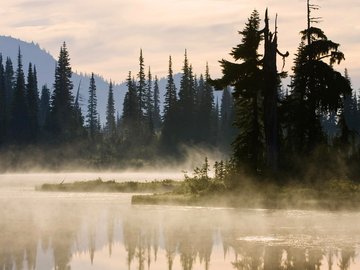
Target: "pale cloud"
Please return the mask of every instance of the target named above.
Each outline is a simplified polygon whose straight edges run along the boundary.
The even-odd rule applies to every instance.
[[[67,42],[74,70],[98,73],[109,79],[120,81],[125,79],[129,70],[137,72],[139,50],[143,47],[146,65],[151,65],[153,72],[165,77],[167,70],[167,63],[169,54],[173,55],[175,71],[180,71],[183,60],[184,49],[188,49],[190,59],[197,73],[203,72],[208,60],[214,78],[222,73],[217,61],[223,58],[231,59],[228,54],[233,46],[241,42],[237,31],[243,28],[246,21],[253,9],[257,9],[262,17],[266,7],[268,7],[272,25],[278,12],[279,42],[279,49],[294,54],[300,41],[299,32],[306,27],[305,0],[256,0],[252,1],[226,0],[98,0],[89,1],[79,0],[43,0],[33,1],[3,0],[2,5],[0,25],[1,33],[37,43],[57,57],[59,48],[63,41]],[[315,15],[324,18],[320,26],[332,41],[339,42],[347,60],[337,68],[341,70],[348,67],[355,86],[360,87],[360,67],[359,34],[360,28],[357,17],[360,10],[360,0],[312,0],[322,7]],[[291,71],[292,59],[288,59],[286,69]]]

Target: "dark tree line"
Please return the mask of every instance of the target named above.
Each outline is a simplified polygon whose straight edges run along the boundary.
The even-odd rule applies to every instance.
[[[322,29],[312,26],[317,19],[311,16],[311,11],[318,8],[308,2],[308,26],[301,34],[301,41],[296,55],[290,84],[284,94],[281,90],[281,80],[286,74],[282,72],[278,73],[276,65],[276,55],[286,58],[289,54],[282,54],[277,47],[277,24],[273,34],[269,29],[267,10],[265,16],[265,27],[260,29],[261,20],[258,12],[254,11],[251,15],[243,30],[239,32],[242,37],[241,43],[232,49],[230,55],[234,58],[235,62],[224,60],[220,61],[223,72],[223,78],[211,81],[218,89],[229,85],[234,87],[235,123],[239,130],[233,145],[232,163],[238,170],[246,172],[256,176],[273,175],[280,181],[279,173],[304,174],[310,165],[321,174],[324,167],[331,170],[336,171],[336,167],[342,164],[337,161],[338,157],[347,164],[354,163],[359,160],[359,102],[351,86],[347,70],[344,75],[334,69],[335,65],[345,59],[344,55],[339,49],[339,44],[328,39]],[[263,56],[259,51],[263,45]]]
[[[115,164],[120,160],[141,165],[143,161],[165,156],[180,157],[184,147],[199,146],[211,149],[218,148],[227,153],[232,152],[230,166],[255,176],[287,174],[304,170],[305,163],[321,166],[336,161],[330,157],[339,157],[354,168],[360,158],[359,136],[360,128],[360,102],[352,88],[348,71],[342,74],[333,68],[345,59],[344,55],[339,49],[340,45],[328,39],[323,30],[313,26],[315,19],[310,13],[317,7],[308,3],[307,28],[301,32],[301,40],[296,54],[290,86],[281,86],[281,79],[288,75],[284,72],[278,72],[277,57],[286,58],[290,53],[281,53],[278,47],[278,37],[276,19],[274,32],[270,31],[269,19],[266,11],[263,29],[259,13],[255,10],[249,18],[243,30],[239,32],[242,42],[233,48],[230,54],[234,61],[220,60],[224,76],[216,80],[211,79],[207,64],[203,74],[195,75],[186,51],[185,52],[179,89],[175,84],[171,55],[169,61],[163,112],[161,108],[158,78],[151,73],[151,68],[146,68],[142,49],[139,58],[139,71],[129,73],[127,80],[127,90],[123,103],[123,110],[116,115],[113,82],[109,84],[105,125],[101,125],[97,109],[96,84],[93,73],[90,80],[87,112],[81,112],[79,104],[79,87],[74,98],[69,54],[65,42],[61,47],[53,87],[42,86],[40,98],[38,91],[36,67],[30,63],[26,80],[24,72],[20,48],[15,71],[10,59],[0,59],[0,144],[5,147],[9,145],[37,145],[48,144],[60,147],[64,144],[77,144],[81,149],[78,155],[100,166]],[[213,86],[222,91],[222,100],[215,100]],[[360,173],[356,168],[350,173]]]
[[[23,70],[22,56],[19,48],[17,68],[14,72],[11,60],[7,59],[5,65],[0,60],[0,146],[5,147],[34,145],[56,147],[61,148],[62,145],[77,145],[83,149],[77,155],[85,155],[84,159],[88,159],[100,166],[119,160],[134,159],[151,159],[159,154],[179,158],[183,146],[200,145],[204,147],[219,147],[228,151],[234,132],[232,125],[233,115],[232,96],[229,89],[224,91],[221,108],[215,106],[213,87],[209,84],[210,78],[208,67],[204,70],[206,75],[194,76],[186,52],[180,88],[176,90],[170,56],[164,108],[161,112],[159,81],[157,77],[152,75],[150,68],[145,73],[144,57],[141,49],[139,60],[139,71],[134,77],[130,71],[127,80],[127,90],[123,103],[123,110],[120,115],[115,115],[117,110],[115,106],[113,83],[109,84],[105,124],[101,125],[97,108],[97,89],[94,74],[91,75],[88,96],[88,104],[86,113],[81,111],[79,103],[80,84],[74,97],[70,59],[65,42],[61,47],[55,73],[54,83],[51,88],[43,85],[39,96],[36,67],[30,63],[26,80]]]

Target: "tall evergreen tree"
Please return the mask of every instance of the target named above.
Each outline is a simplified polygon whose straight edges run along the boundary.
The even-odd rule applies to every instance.
[[[107,105],[106,112],[106,131],[110,137],[113,137],[115,135],[116,131],[115,112],[115,105],[113,91],[113,84],[110,80],[109,88]]]
[[[178,115],[177,98],[177,94],[176,87],[174,82],[172,66],[172,60],[170,55],[169,57],[169,65],[166,88],[165,97],[163,116],[163,124],[161,140],[162,141],[162,145],[165,151],[172,152],[175,150],[178,142],[178,128],[179,128],[177,119]]]
[[[195,124],[194,120],[195,114],[195,99],[196,95],[194,87],[194,78],[192,72],[192,68],[188,61],[187,52],[185,50],[185,54],[182,77],[180,84],[179,96],[178,105],[178,115],[179,135],[180,141],[188,143],[193,141],[195,133]]]
[[[125,140],[130,141],[137,141],[140,135],[142,115],[142,112],[140,111],[139,98],[137,92],[136,85],[135,81],[131,77],[131,72],[130,72],[127,80],[127,84],[128,90],[125,96],[123,105],[122,124],[122,132]]]
[[[351,89],[347,80],[338,72],[333,69],[333,64],[341,62],[344,58],[344,54],[338,50],[339,44],[335,43],[328,39],[322,30],[311,25],[312,17],[310,17],[311,6],[308,0],[308,28],[301,32],[302,40],[295,60],[294,73],[291,86],[292,90],[291,94],[288,99],[288,113],[289,121],[288,137],[291,150],[306,154],[312,151],[318,145],[325,142],[324,137],[320,122],[322,114],[334,112],[341,108],[343,95],[351,93]],[[325,59],[329,59],[329,63],[324,62]]]
[[[210,143],[214,144],[216,129],[213,124],[213,120],[214,120],[213,116],[214,112],[214,100],[213,89],[210,83],[210,78],[208,66],[207,64],[206,66],[205,81],[201,76],[199,86],[200,84],[199,91],[201,91],[199,95],[200,100],[197,106],[198,108],[198,122],[197,127],[200,137],[199,135],[200,142]]]
[[[36,69],[34,65],[34,70],[31,63],[29,63],[28,74],[27,78],[26,91],[26,95],[28,108],[29,120],[29,134],[30,138],[32,141],[36,141],[38,133],[39,126],[38,122],[39,104],[39,98],[37,86],[37,80]]]
[[[13,100],[12,104],[11,127],[11,133],[13,140],[19,143],[23,143],[28,141],[29,137],[29,119],[28,108],[26,100],[26,90],[25,79],[23,70],[22,57],[21,52],[19,47],[18,54],[18,64],[16,74],[16,79],[15,83]]]
[[[154,133],[154,109],[153,90],[152,85],[153,81],[152,80],[152,76],[151,71],[149,66],[148,75],[148,76],[146,88],[146,108],[145,117],[146,119],[145,124],[146,122],[145,129],[147,129],[151,135],[152,134]]]
[[[40,100],[39,109],[39,127],[43,129],[47,127],[46,126],[50,123],[48,123],[50,115],[50,91],[47,86],[48,85],[44,85],[42,88]]]
[[[7,57],[5,65],[4,85],[5,85],[6,106],[5,108],[6,110],[6,125],[7,135],[10,135],[10,127],[9,129],[11,119],[12,109],[13,98],[14,84],[14,72],[13,65],[11,59]]]
[[[72,93],[73,85],[71,80],[72,74],[70,63],[70,59],[69,54],[65,42],[64,42],[60,49],[59,59],[56,66],[55,75],[55,79],[54,88],[51,99],[51,129],[55,137],[60,140],[70,140],[74,138],[78,133],[80,127],[78,125],[74,104],[74,97]]]
[[[93,72],[90,79],[89,91],[88,108],[88,110],[86,118],[87,126],[89,133],[90,137],[93,141],[97,133],[98,125],[97,101],[96,90],[96,86]]]
[[[159,130],[161,126],[161,122],[160,105],[160,93],[158,81],[157,75],[156,77],[155,75],[153,96],[154,104],[153,123],[153,125],[155,130]]]
[[[138,97],[139,101],[139,108],[142,115],[146,112],[146,77],[144,69],[144,60],[143,56],[142,49],[140,50],[139,65],[139,72],[137,76],[138,77],[137,92]]]
[[[235,137],[235,129],[233,125],[234,123],[234,107],[232,94],[230,88],[231,87],[225,87],[225,88],[222,93],[221,101],[220,114],[220,122],[219,126],[220,128],[219,135],[219,139],[221,148],[225,150],[226,152],[231,150],[230,149],[231,143],[232,143]]]
[[[4,142],[6,134],[7,125],[5,124],[7,123],[6,118],[7,105],[6,100],[5,78],[5,70],[4,70],[2,54],[0,52],[0,145]]]
[[[257,173],[264,167],[264,142],[263,119],[263,112],[262,108],[263,102],[263,97],[262,93],[263,87],[263,76],[261,68],[261,61],[258,49],[262,38],[259,30],[260,20],[258,12],[254,10],[247,22],[244,29],[239,32],[242,36],[242,43],[232,49],[231,56],[237,61],[241,60],[241,63],[233,63],[226,60],[220,60],[222,71],[224,75],[221,79],[215,81],[217,88],[222,89],[228,85],[234,86],[234,104],[236,112],[235,121],[235,125],[240,130],[233,144],[234,151],[233,158],[237,167],[241,167],[252,173]]]

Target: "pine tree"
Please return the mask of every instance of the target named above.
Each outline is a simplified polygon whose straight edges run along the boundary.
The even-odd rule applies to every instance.
[[[219,137],[220,145],[226,152],[230,151],[230,147],[235,137],[235,128],[233,127],[234,119],[234,107],[233,100],[230,88],[226,86],[222,93],[220,112],[220,122],[219,127],[220,125]]]
[[[81,136],[85,135],[85,129],[83,128],[84,124],[84,117],[83,117],[80,105],[80,96],[81,80],[80,80],[77,91],[74,104],[74,110],[75,126],[78,127],[77,133],[76,136]]]
[[[210,144],[210,143],[214,144],[215,138],[216,129],[213,125],[213,120],[214,120],[213,116],[214,110],[214,100],[213,89],[209,82],[210,80],[208,65],[206,65],[205,81],[202,77],[200,77],[199,88],[199,102],[197,106],[198,108],[198,114],[197,129],[199,133],[199,138],[200,142],[202,142]]]
[[[130,72],[127,80],[127,84],[128,90],[125,96],[123,105],[122,124],[122,129],[124,140],[131,141],[137,141],[141,134],[139,134],[141,129],[142,112],[140,111],[139,98],[137,94],[136,83],[131,77],[131,72]]]
[[[154,128],[155,130],[159,130],[161,126],[162,122],[161,124],[160,104],[160,93],[157,76],[155,76],[154,85],[154,97],[153,95],[154,104],[153,123]]]
[[[152,80],[152,76],[151,71],[149,66],[148,74],[148,78],[146,88],[146,108],[145,117],[146,119],[145,124],[146,124],[144,128],[152,135],[154,134],[154,102],[153,97]]]
[[[28,108],[26,100],[26,88],[22,62],[22,57],[21,52],[19,47],[18,54],[18,64],[16,74],[16,79],[15,83],[13,100],[12,104],[11,127],[11,132],[12,138],[15,142],[19,143],[23,143],[28,141],[29,137],[29,119]]]
[[[233,143],[234,154],[233,159],[237,167],[242,168],[253,174],[258,173],[264,167],[264,142],[263,119],[263,110],[262,112],[263,98],[262,92],[263,86],[263,78],[261,68],[261,61],[258,49],[262,38],[259,30],[260,20],[258,12],[254,10],[245,26],[244,30],[239,32],[242,36],[242,43],[232,49],[231,56],[237,61],[241,60],[241,63],[234,63],[224,60],[220,61],[222,69],[223,75],[222,79],[216,80],[214,83],[218,89],[222,89],[228,85],[234,86],[234,104],[236,112],[235,119],[235,126],[239,129],[239,133]]]
[[[113,85],[111,81],[110,80],[109,88],[107,105],[106,112],[106,131],[110,137],[113,137],[115,135],[116,131],[115,112],[115,105],[113,91]]]
[[[26,95],[28,108],[29,118],[29,136],[32,141],[36,141],[38,134],[39,125],[38,123],[39,103],[39,99],[37,85],[37,80],[36,69],[34,65],[34,71],[31,63],[29,63],[28,74],[27,78],[26,91]]]
[[[351,93],[345,93],[343,96],[343,103],[340,109],[339,125],[341,130],[340,140],[343,144],[343,146],[347,145],[348,146],[354,142],[354,138],[357,131],[358,126],[357,115],[357,103],[355,95],[353,95],[353,90],[351,86],[351,81],[347,69],[345,69],[344,77],[347,81],[351,89]]]
[[[51,119],[50,123],[52,132],[57,139],[66,141],[74,139],[78,134],[78,132],[81,127],[78,126],[74,104],[74,97],[72,93],[73,85],[71,80],[72,74],[69,55],[65,42],[64,42],[60,49],[60,53],[55,72],[55,79],[54,88],[51,99]]]
[[[48,121],[49,121],[50,113],[50,91],[47,86],[48,85],[44,85],[42,88],[40,101],[39,108],[39,127],[43,129],[49,124]]]
[[[187,52],[185,50],[185,55],[183,68],[183,72],[180,84],[179,96],[178,105],[178,114],[179,136],[180,142],[191,143],[195,136],[195,124],[194,120],[195,116],[195,99],[196,95],[194,87],[194,78],[192,72],[192,68],[189,64],[187,56]]]
[[[0,52],[0,145],[4,142],[6,135],[6,131],[7,127],[6,122],[7,124],[6,117],[6,113],[7,109],[6,98],[5,79],[5,70],[4,70],[2,54]]]
[[[5,65],[4,85],[5,89],[6,103],[6,108],[5,106],[6,112],[6,125],[7,133],[6,135],[8,136],[10,132],[9,128],[11,120],[12,108],[13,99],[14,83],[15,85],[14,78],[14,72],[13,65],[11,59],[7,57]]]
[[[146,112],[146,77],[144,69],[144,60],[142,52],[142,48],[140,51],[139,64],[139,72],[137,76],[138,77],[137,92],[138,97],[139,101],[139,108],[142,115]]]
[[[306,154],[310,153],[317,146],[325,141],[325,137],[320,122],[322,114],[327,114],[331,112],[335,112],[342,107],[342,95],[351,94],[351,89],[347,80],[338,72],[333,69],[333,65],[344,60],[344,54],[338,50],[339,44],[335,43],[328,39],[321,29],[311,26],[313,19],[310,15],[311,6],[308,0],[308,28],[301,32],[302,40],[295,60],[294,73],[292,80],[292,92],[288,99],[289,106],[288,113],[288,119],[289,127],[288,138],[290,143],[290,147],[289,151],[295,151]],[[329,64],[324,62],[325,59],[329,59]]]
[[[162,145],[165,151],[170,152],[175,151],[178,143],[178,128],[179,128],[177,118],[178,117],[177,96],[176,87],[174,82],[172,66],[172,60],[170,55],[169,60],[169,68],[168,72],[166,89],[165,96],[164,108],[163,117],[163,124],[161,140],[162,141]]]
[[[96,86],[93,72],[90,79],[89,91],[88,108],[88,110],[86,118],[87,126],[89,132],[90,140],[94,140],[97,133],[98,125],[97,101],[96,90]]]

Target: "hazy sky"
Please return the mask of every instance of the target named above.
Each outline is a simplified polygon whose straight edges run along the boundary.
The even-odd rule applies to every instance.
[[[166,76],[169,53],[173,58],[175,72],[181,71],[184,49],[188,48],[188,55],[196,73],[203,72],[207,60],[210,66],[210,72],[214,78],[222,73],[217,62],[222,58],[231,59],[228,55],[231,48],[240,42],[240,36],[236,33],[243,28],[245,22],[253,9],[257,9],[262,17],[267,6],[273,23],[276,13],[278,13],[279,49],[283,51],[288,50],[292,56],[295,53],[300,40],[299,32],[306,27],[306,0],[103,0],[2,0],[0,11],[0,34],[7,35],[37,43],[57,58],[62,41],[67,41],[73,69],[80,72],[94,72],[102,75],[107,79],[112,79],[118,82],[125,79],[129,70],[137,72],[139,49],[143,48],[146,66],[150,65],[155,75]],[[346,61],[336,69],[343,71],[347,66],[355,89],[360,88],[360,25],[358,16],[360,15],[360,0],[313,0],[313,4],[319,4],[322,8],[313,15],[323,17],[320,26],[331,40],[341,44],[340,49],[345,53]],[[288,59],[285,70],[291,70],[292,59]]]

